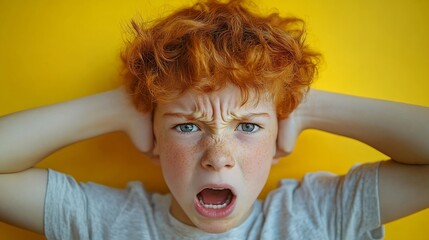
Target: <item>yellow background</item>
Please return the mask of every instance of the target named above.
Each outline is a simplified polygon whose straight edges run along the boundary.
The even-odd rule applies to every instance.
[[[14,1],[0,1],[0,115],[75,98],[111,89],[118,86],[119,56],[129,19],[141,15],[152,18],[163,15],[189,1],[163,1],[112,0],[100,1],[68,0],[62,1],[46,0],[32,1],[18,0]],[[261,0],[255,1],[265,12],[275,7],[283,14],[292,14],[308,21],[308,39],[313,46],[324,54],[324,61],[315,88],[350,94],[411,103],[429,106],[429,43],[429,2],[421,0],[405,1],[386,0],[338,1],[308,1]],[[123,133],[112,133],[72,145],[53,154],[41,163],[40,167],[48,167],[73,175],[79,180],[97,182],[122,188],[129,180],[142,180],[149,190],[167,192],[160,170],[135,149]],[[354,163],[380,160],[386,157],[369,147],[354,140],[315,131],[307,131],[302,134],[294,153],[273,168],[269,181],[261,196],[263,198],[269,190],[274,188],[279,179],[287,177],[300,178],[307,171],[327,170],[337,173],[345,173]],[[411,239],[418,240],[429,239],[429,209],[386,225],[386,239]],[[43,239],[42,236],[0,223],[0,239]]]

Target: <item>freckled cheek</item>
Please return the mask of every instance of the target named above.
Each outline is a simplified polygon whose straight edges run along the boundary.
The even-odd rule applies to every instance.
[[[192,149],[188,145],[184,144],[179,144],[174,141],[170,141],[166,140],[160,148],[160,158],[164,177],[167,183],[170,187],[174,184],[187,185],[182,183],[186,182],[191,177],[195,164],[195,160],[193,157],[194,154]]]
[[[253,144],[247,147],[247,151],[246,149],[245,153],[244,161],[241,163],[245,178],[250,182],[255,182],[263,186],[268,175],[270,170],[273,157],[273,144],[275,144],[275,141],[268,139],[264,141],[260,141],[259,144]]]

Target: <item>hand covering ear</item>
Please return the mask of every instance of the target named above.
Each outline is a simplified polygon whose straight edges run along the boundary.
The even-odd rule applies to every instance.
[[[277,148],[276,155],[274,158],[274,163],[276,163],[281,159],[279,158],[285,157],[291,154],[296,144],[297,139],[302,130],[302,125],[298,116],[296,110],[290,114],[287,119],[283,119],[278,121],[278,127]]]

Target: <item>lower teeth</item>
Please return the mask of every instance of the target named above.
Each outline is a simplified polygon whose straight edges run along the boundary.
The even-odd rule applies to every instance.
[[[222,204],[205,204],[201,198],[199,198],[199,201],[201,205],[205,208],[212,209],[220,209],[224,208],[231,202],[231,198],[233,197],[229,196],[227,200]]]
[[[201,201],[203,200],[200,200],[201,205],[205,208],[212,209],[219,209],[224,208],[231,202],[228,200],[224,203],[219,205],[217,204],[205,204]]]

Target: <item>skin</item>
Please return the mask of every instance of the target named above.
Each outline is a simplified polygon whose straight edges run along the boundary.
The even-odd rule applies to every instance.
[[[237,87],[230,85],[219,91],[202,95],[198,95],[192,92],[187,92],[178,99],[173,102],[158,104],[154,114],[154,133],[156,141],[154,149],[155,160],[161,164],[162,169],[165,180],[172,194],[172,205],[170,211],[175,218],[184,223],[198,228],[206,232],[217,233],[228,231],[243,222],[250,213],[254,203],[266,182],[276,151],[276,140],[278,131],[277,119],[273,101],[268,97],[262,97],[259,102],[248,102],[242,107],[241,102],[241,94]],[[194,200],[201,188],[208,184],[228,184],[233,187],[236,194],[236,204],[232,213],[227,217],[215,219],[200,215],[195,209]],[[256,99],[255,94],[251,93],[249,99]]]
[[[429,208],[429,152],[428,129],[429,108],[420,106],[311,90],[304,101],[287,119],[277,121],[270,98],[260,99],[259,104],[249,103],[242,107],[239,91],[232,87],[228,87],[219,92],[198,96],[189,92],[174,103],[159,104],[155,112],[154,133],[152,134],[152,114],[137,112],[123,88],[51,105],[14,113],[0,117],[0,221],[40,233],[44,232],[44,201],[47,183],[47,170],[34,168],[35,164],[56,150],[80,141],[110,132],[125,131],[138,149],[155,158],[162,164],[164,175],[173,197],[171,208],[172,215],[181,221],[207,232],[224,232],[242,223],[249,213],[252,205],[265,182],[277,147],[277,158],[287,156],[293,149],[298,136],[303,129],[316,129],[355,139],[371,146],[393,159],[380,163],[378,184],[381,225],[425,209]],[[237,198],[236,207],[229,216],[221,219],[210,219],[202,217],[194,210],[193,201],[201,186],[210,183],[227,183],[236,190]],[[243,122],[259,124],[262,129],[254,133],[244,133]],[[191,129],[191,133],[179,133],[177,125],[185,123]],[[250,119],[243,117],[251,112],[268,114]],[[186,115],[196,112],[195,116],[179,117],[179,110]],[[153,142],[154,134],[158,142]],[[168,117],[163,115],[174,112]],[[251,94],[249,99],[256,99]]]

